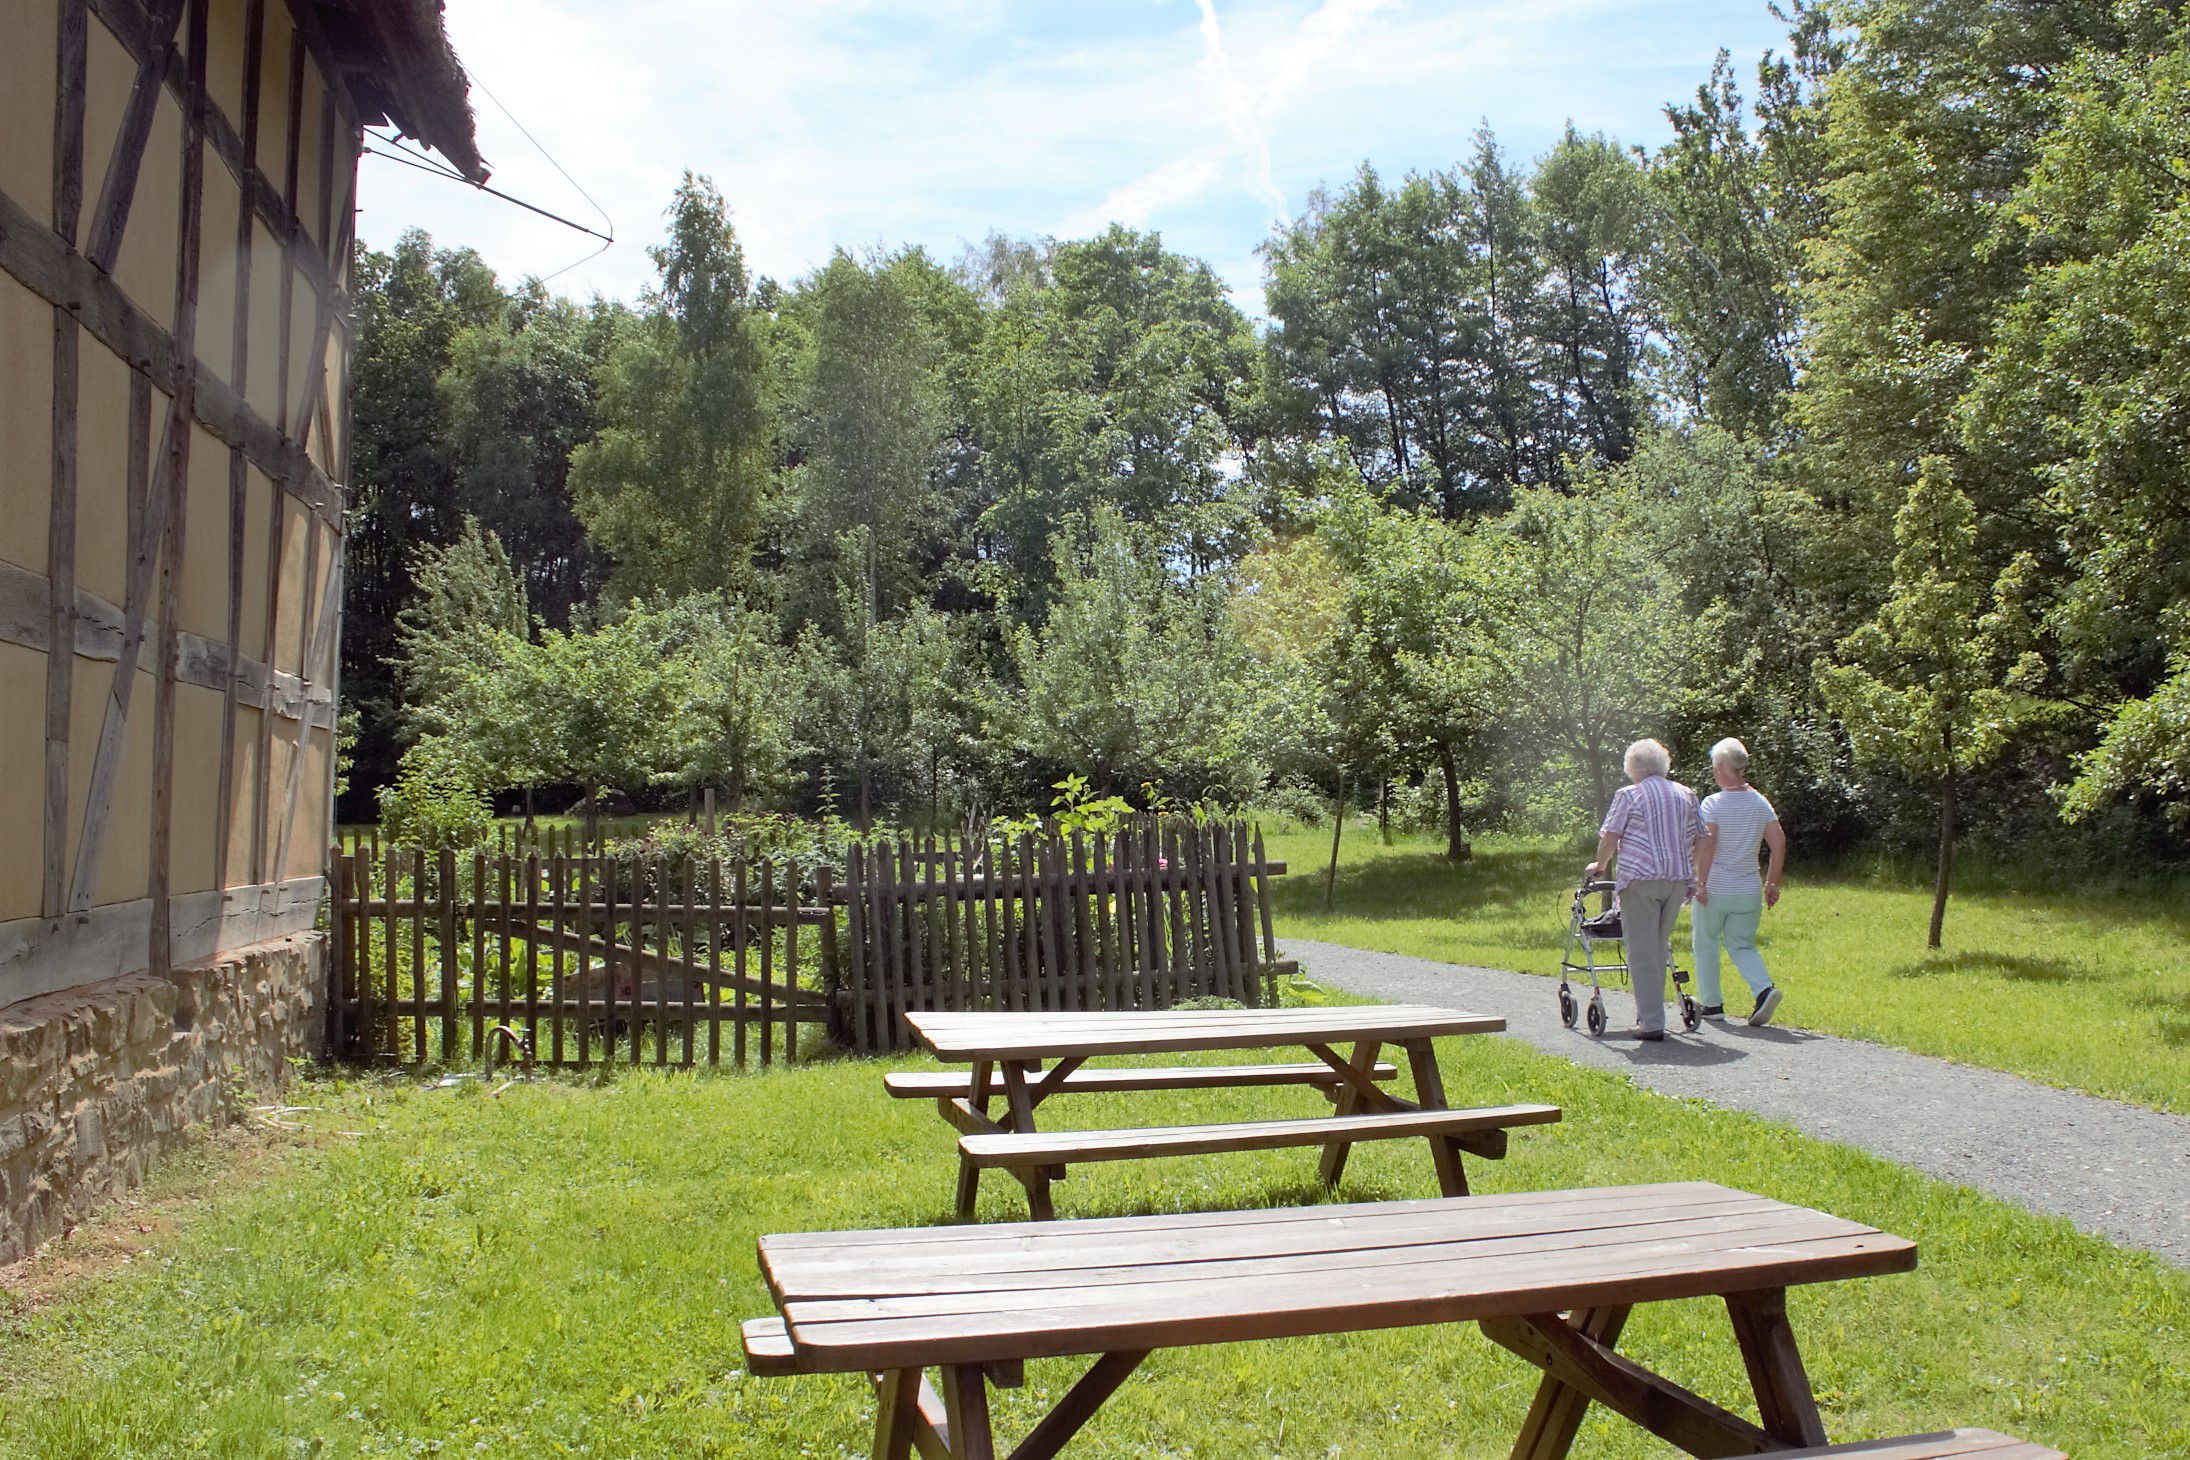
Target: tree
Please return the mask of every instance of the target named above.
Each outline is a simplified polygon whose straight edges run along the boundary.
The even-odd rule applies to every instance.
[[[427,545],[416,550],[411,575],[418,591],[398,616],[393,671],[403,699],[403,727],[408,741],[449,733],[454,727],[473,670],[494,663],[506,642],[525,640],[531,623],[525,591],[497,535],[483,530],[475,518],[466,517],[455,539],[446,546]]]
[[[590,539],[612,559],[611,587],[618,597],[742,588],[749,581],[751,552],[762,532],[774,438],[761,349],[754,325],[743,256],[720,195],[706,178],[687,173],[672,203],[669,241],[649,250],[660,278],[647,297],[648,311],[616,342],[599,377],[599,433],[572,453],[570,489]]]
[[[678,677],[686,697],[677,710],[677,747],[673,754],[673,778],[689,786],[724,786],[732,813],[742,810],[749,795],[774,789],[783,782],[797,748],[794,733],[804,691],[791,654],[774,640],[772,617],[718,598],[694,597],[673,606],[667,626],[667,643],[686,671]]]
[[[1019,683],[992,721],[999,738],[1045,767],[1082,773],[1097,792],[1124,792],[1143,782],[1192,801],[1212,792],[1241,797],[1262,783],[1264,768],[1251,757],[1254,675],[1215,584],[1184,584],[1169,576],[1158,558],[1116,511],[1100,511],[1081,528],[1060,533],[1056,544],[1058,593],[1041,629],[1019,628],[1008,652]]]
[[[1510,696],[1509,606],[1501,563],[1505,542],[1422,514],[1382,510],[1358,494],[1325,514],[1321,534],[1345,572],[1345,585],[1339,620],[1323,662],[1336,724],[1352,726],[1345,738],[1358,747],[1377,743],[1401,770],[1426,764],[1443,779],[1447,857],[1457,863],[1470,855],[1462,814],[1463,764],[1487,743]]]
[[[1933,783],[1939,797],[1938,848],[1928,948],[1940,948],[1953,867],[1961,777],[1997,754],[2031,710],[2028,698],[2010,687],[2012,614],[1996,607],[1988,613],[1989,584],[1978,563],[1976,514],[1943,458],[1929,457],[1896,518],[1892,589],[1876,618],[1841,643],[1840,662],[1819,669],[1820,690],[1847,730],[1859,760],[1886,762]]]
[[[1571,496],[1547,489],[1525,491],[1499,528],[1512,547],[1504,562],[1511,593],[1510,641],[1513,711],[1506,724],[1533,758],[1549,749],[1581,774],[1594,813],[1608,806],[1622,747],[1635,736],[1667,725],[1696,673],[1702,645],[1700,627],[1682,606],[1679,585],[1649,527],[1646,502],[1623,474],[1596,470],[1578,478]]]
[[[2064,804],[2071,817],[2083,817],[2108,797],[2178,791],[2190,756],[2190,678],[2190,496],[2182,488],[2190,460],[2190,208],[2177,177],[2154,159],[2184,155],[2190,136],[2190,25],[2177,16],[2126,54],[2091,47],[2059,78],[2060,125],[2048,135],[2015,200],[2043,259],[1999,320],[1994,344],[1960,408],[1964,447],[1998,474],[2024,476],[2036,487],[2034,508],[2050,539],[2036,603],[2048,641],[2047,693],[2075,707],[2098,738]]]
[[[1163,250],[1161,238],[1115,226],[1093,239],[1057,244],[1047,254],[1048,286],[1021,280],[995,310],[968,378],[974,444],[980,452],[974,532],[991,567],[992,590],[1026,622],[1042,617],[1052,582],[1051,540],[1060,525],[1106,506],[1145,531],[1152,545],[1192,575],[1214,570],[1243,552],[1255,526],[1253,485],[1231,467],[1254,396],[1254,336],[1209,266]]]
[[[437,382],[442,431],[460,507],[497,536],[524,581],[528,603],[550,626],[568,627],[573,609],[592,598],[601,577],[600,563],[571,504],[567,483],[570,457],[594,432],[594,379],[626,317],[621,307],[598,302],[586,311],[563,299],[549,300],[535,283],[513,300],[505,319],[457,330]]]
[[[929,543],[950,523],[942,512],[935,477],[943,458],[944,398],[938,385],[943,349],[898,269],[881,262],[867,267],[840,251],[802,291],[807,344],[798,368],[792,431],[801,459],[794,476],[795,551],[807,583],[800,616],[823,617],[835,606],[838,552],[853,532],[865,558],[853,567],[866,592],[860,612],[869,619],[889,618],[917,594],[924,565],[936,556]]]
[[[415,594],[411,573],[420,548],[450,542],[462,521],[455,462],[438,384],[456,338],[468,329],[494,327],[505,317],[509,300],[486,265],[472,250],[438,250],[422,231],[410,230],[385,254],[359,247],[353,263],[356,345],[352,371],[353,434],[348,477],[350,501],[345,530],[341,688],[344,703],[360,712],[355,779],[362,795],[392,776],[396,761],[398,693],[389,668],[396,646],[396,616]]]
[[[847,629],[834,640],[809,628],[798,644],[800,672],[807,687],[802,735],[811,754],[825,766],[850,770],[859,825],[870,826],[885,789],[909,787],[924,791],[932,818],[939,816],[945,788],[969,757],[972,707],[966,685],[967,675],[948,619],[924,604],[915,604],[897,620],[870,621],[862,612],[865,591],[855,582],[847,583],[841,618]]]
[[[1617,464],[1633,452],[1652,322],[1638,282],[1649,234],[1643,176],[1635,160],[1607,136],[1581,137],[1570,125],[1558,145],[1539,163],[1529,183],[1536,235],[1545,274],[1542,330],[1547,361],[1556,363],[1557,437],[1567,453],[1583,460]]]
[[[590,823],[602,791],[635,791],[679,777],[685,711],[698,697],[691,660],[676,652],[678,623],[672,610],[650,610],[634,604],[619,617],[592,630],[545,630],[536,643],[503,637],[499,654],[469,677],[457,737],[477,748],[501,785],[566,784],[582,787]]]
[[[1724,50],[1692,102],[1664,108],[1675,135],[1648,160],[1647,174],[1648,231],[1654,242],[1646,266],[1645,287],[1669,340],[1665,388],[1679,407],[1745,439],[1769,442],[1780,434],[1787,397],[1796,383],[1803,241],[1823,231],[1825,84],[1846,59],[1846,43],[1820,4],[1798,0],[1782,15],[1790,24],[1788,55],[1767,54],[1758,65],[1754,126]]]

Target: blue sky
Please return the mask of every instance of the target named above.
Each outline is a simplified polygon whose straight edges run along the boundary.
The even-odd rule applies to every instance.
[[[557,290],[634,298],[653,275],[643,247],[660,236],[663,207],[684,168],[710,173],[726,196],[753,269],[789,281],[827,260],[830,250],[919,243],[946,259],[987,232],[1078,237],[1114,220],[1161,231],[1169,247],[1209,260],[1249,311],[1260,312],[1258,245],[1323,182],[1342,182],[1365,158],[1389,174],[1453,163],[1485,120],[1519,159],[1540,154],[1567,123],[1649,145],[1667,135],[1661,104],[1692,92],[1723,45],[1746,74],[1784,35],[1759,0],[815,0],[446,0],[449,31],[476,80],[481,144],[501,188],[583,221],[598,215],[510,121],[522,123],[614,220],[618,245],[554,279]],[[361,236],[382,247],[407,225],[477,248],[506,278],[565,270],[596,244],[452,183],[369,156],[360,167]]]

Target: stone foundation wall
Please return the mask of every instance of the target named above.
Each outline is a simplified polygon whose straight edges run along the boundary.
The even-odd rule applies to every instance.
[[[292,1058],[317,1051],[324,1033],[325,934],[305,933],[240,949],[161,978],[141,972],[0,1007],[0,1263],[15,1261],[142,1179],[147,1167],[200,1123],[230,1119],[247,1098],[267,1097],[285,1088]]]

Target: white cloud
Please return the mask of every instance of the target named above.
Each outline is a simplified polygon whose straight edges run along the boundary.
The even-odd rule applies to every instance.
[[[1477,119],[1487,116],[1524,157],[1546,145],[1566,118],[1640,141],[1663,135],[1657,103],[1692,90],[1721,42],[1748,56],[1773,38],[1760,0],[1618,4],[1616,0],[1092,0],[1068,5],[1010,0],[629,0],[448,0],[452,39],[469,66],[612,215],[621,244],[561,278],[555,287],[633,297],[653,276],[642,248],[659,237],[662,211],[684,168],[710,173],[725,194],[755,270],[789,279],[825,261],[833,245],[922,243],[945,255],[994,227],[1016,234],[1084,234],[1112,219],[1163,230],[1170,245],[1209,258],[1252,307],[1257,276],[1252,251],[1293,199],[1369,157],[1389,171],[1446,164],[1463,154]],[[429,227],[440,243],[473,245],[505,276],[559,270],[593,247],[588,240],[511,207],[376,159],[364,161],[362,236],[384,246],[407,223]],[[480,140],[501,188],[586,222],[591,210],[482,95]]]

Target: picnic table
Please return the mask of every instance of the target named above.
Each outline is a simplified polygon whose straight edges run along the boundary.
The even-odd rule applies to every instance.
[[[918,1041],[945,1062],[970,1062],[970,1072],[898,1072],[885,1077],[888,1091],[899,1098],[933,1097],[944,1119],[960,1132],[956,1213],[972,1217],[982,1171],[1002,1168],[1023,1184],[1034,1219],[1055,1216],[1050,1186],[1072,1163],[1310,1145],[1321,1146],[1320,1175],[1327,1186],[1338,1181],[1357,1141],[1417,1137],[1428,1141],[1440,1192],[1451,1197],[1468,1193],[1461,1153],[1495,1159],[1505,1155],[1508,1128],[1558,1121],[1559,1107],[1532,1103],[1457,1110],[1448,1105],[1433,1046],[1436,1038],[1503,1030],[1503,1018],[1425,1005],[1374,1005],[1315,1008],[1093,1012],[908,1012],[905,1017]],[[1213,1089],[1304,1084],[1323,1090],[1336,1104],[1330,1117],[1090,1131],[1042,1131],[1035,1111],[1054,1095],[1073,1092]],[[1313,1062],[1083,1069],[1089,1058],[1269,1048],[1303,1046]],[[1405,1101],[1383,1087],[1398,1071],[1378,1057],[1387,1043],[1405,1051],[1417,1098]],[[1004,1110],[991,1117],[991,1101],[1001,1098]]]
[[[1302,1208],[769,1236],[759,1239],[761,1269],[783,1315],[744,1324],[744,1345],[755,1374],[858,1372],[871,1376],[880,1396],[873,1453],[877,1460],[994,1460],[988,1387],[1017,1385],[1026,1358],[1100,1356],[1011,1454],[1017,1460],[1054,1456],[1155,1349],[1468,1321],[1544,1373],[1512,1453],[1516,1460],[1561,1460],[1590,1403],[1602,1404],[1693,1456],[1743,1455],[1825,1445],[1825,1434],[1789,1321],[1785,1294],[1791,1286],[1908,1271],[1917,1263],[1913,1244],[1869,1226],[1714,1184],[1698,1182]],[[1756,1425],[1615,1351],[1635,1305],[1701,1297],[1724,1300],[1762,1422]],[[1967,1439],[1913,1437],[1868,1452],[1883,1456],[2043,1456],[2054,1452]]]

